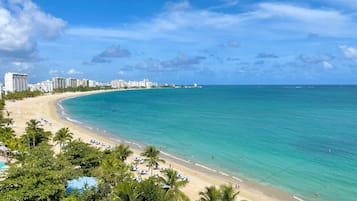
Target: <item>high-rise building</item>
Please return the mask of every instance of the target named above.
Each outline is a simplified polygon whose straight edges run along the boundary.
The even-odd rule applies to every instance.
[[[111,87],[114,88],[126,88],[127,86],[126,82],[123,80],[112,80],[111,83]]]
[[[77,80],[77,87],[88,87],[89,85],[89,80],[88,79],[84,79],[82,80]]]
[[[143,81],[129,81],[127,85],[130,88],[147,88],[156,87],[157,85],[157,83],[150,82],[148,79],[144,79]]]
[[[76,88],[77,86],[77,79],[73,78],[67,78],[66,81],[66,88]]]
[[[53,81],[47,80],[45,81],[43,81],[39,83],[33,84],[29,84],[29,87],[31,91],[35,91],[48,92],[52,92],[53,90]]]
[[[92,80],[89,80],[88,82],[88,86],[91,87],[96,87],[97,85],[96,81]]]
[[[66,82],[65,78],[57,77],[55,77],[52,79],[53,83],[53,89],[61,88],[65,88],[66,86]]]
[[[22,91],[28,90],[28,76],[27,74],[13,73],[6,73],[5,76],[5,87],[7,92],[11,92]]]
[[[40,84],[41,88],[41,91],[46,92],[52,92],[53,90],[53,81],[47,80],[46,81],[42,81]]]

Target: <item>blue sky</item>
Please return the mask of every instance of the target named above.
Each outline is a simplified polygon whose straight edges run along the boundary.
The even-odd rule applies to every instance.
[[[353,0],[268,1],[254,0],[192,0],[174,1],[152,0],[141,1],[93,0],[53,0],[0,0],[0,76],[9,71],[29,73],[31,83],[48,79],[54,76],[85,78],[106,81],[114,79],[137,80],[145,78],[162,83],[189,84],[193,83],[208,84],[357,84],[357,3]]]

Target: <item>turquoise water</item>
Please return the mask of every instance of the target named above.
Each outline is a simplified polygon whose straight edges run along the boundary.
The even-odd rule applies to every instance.
[[[165,151],[176,155],[188,160],[196,161],[237,176],[243,176],[257,182],[283,189],[308,200],[341,200],[356,200],[357,196],[357,87],[345,86],[318,86],[313,87],[277,86],[212,86],[199,89],[169,89],[114,92],[92,95],[66,100],[62,103],[66,111],[72,118],[92,125],[98,128],[106,130],[122,138],[146,144],[153,144]]]

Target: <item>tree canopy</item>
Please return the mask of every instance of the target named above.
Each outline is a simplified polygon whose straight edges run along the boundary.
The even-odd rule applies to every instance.
[[[13,201],[17,200],[26,201],[43,201],[51,200],[80,201],[93,200],[106,201],[110,200],[119,201],[187,201],[190,199],[181,191],[189,181],[179,176],[178,172],[172,169],[167,169],[162,172],[162,177],[152,176],[140,181],[136,180],[133,173],[129,169],[126,159],[133,153],[127,145],[118,145],[112,150],[101,150],[87,143],[77,140],[72,140],[72,134],[68,128],[63,128],[57,131],[53,139],[50,132],[44,130],[39,121],[31,120],[27,122],[24,135],[20,137],[16,137],[14,130],[8,125],[0,123],[0,141],[4,142],[7,147],[12,151],[16,150],[19,153],[13,156],[16,160],[7,164],[11,167],[6,170],[5,176],[0,182],[0,200]],[[212,186],[200,193],[200,200],[205,201],[230,201],[235,200],[238,193],[230,186],[223,185],[219,188]],[[96,177],[95,178],[99,185],[94,188],[86,188],[83,192],[75,191],[69,194],[66,191],[67,181],[73,179],[84,176]],[[155,166],[164,161],[159,157],[160,151],[153,146],[147,146],[141,155],[145,157],[147,164],[151,169]],[[57,154],[53,151],[53,147],[48,143],[51,139],[60,144],[62,151]],[[2,116],[0,116],[1,123]]]

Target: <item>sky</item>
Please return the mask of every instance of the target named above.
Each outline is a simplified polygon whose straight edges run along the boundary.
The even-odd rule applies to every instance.
[[[92,79],[99,81],[109,81],[114,79],[139,80],[146,78],[159,83],[197,84],[357,84],[357,0],[197,0],[166,1],[162,0],[144,0],[140,1],[126,0],[50,0],[0,0],[0,77],[6,72],[19,72],[29,74],[29,81],[33,83],[49,79],[56,76]]]

